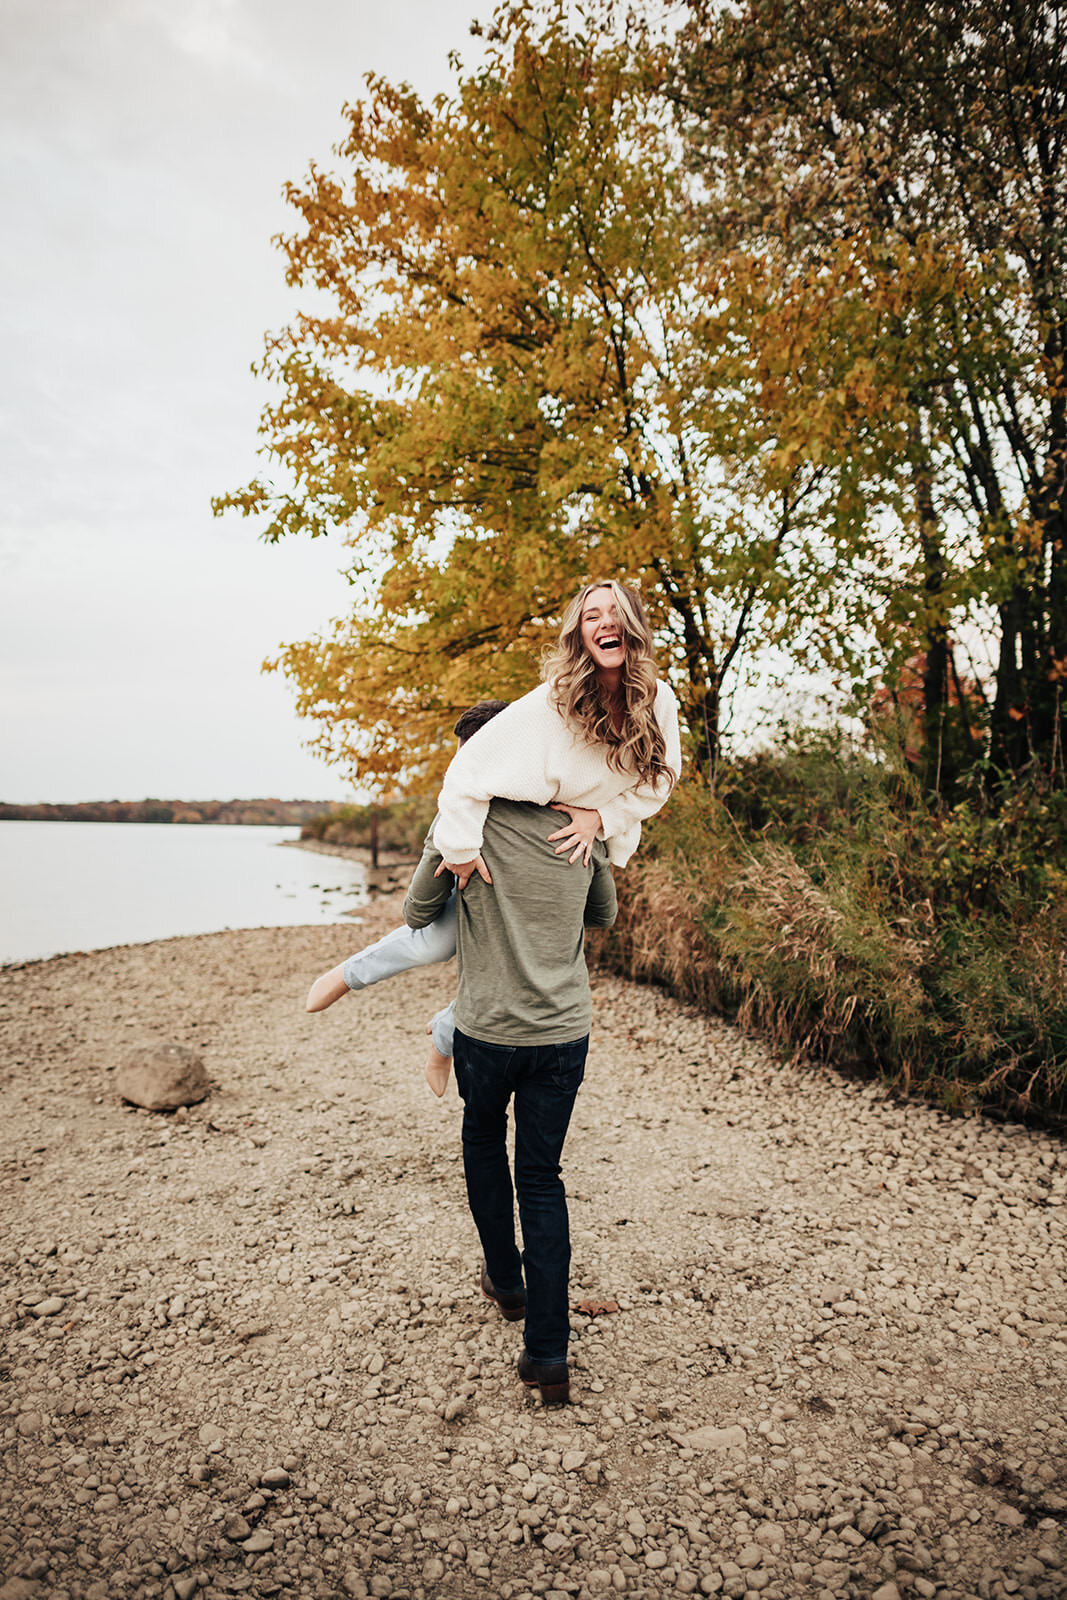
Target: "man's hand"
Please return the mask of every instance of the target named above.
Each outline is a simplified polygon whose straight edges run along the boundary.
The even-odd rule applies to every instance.
[[[457,889],[462,891],[475,872],[488,884],[492,884],[492,877],[480,852],[473,860],[465,863],[455,864],[442,861],[434,875],[436,877],[447,871],[453,874],[456,880]]]
[[[555,854],[559,855],[570,851],[569,864],[574,864],[581,858],[587,866],[591,859],[593,844],[602,826],[602,820],[598,809],[588,809],[562,803],[553,803],[552,808],[566,813],[570,819],[567,826],[548,836],[548,842],[563,841],[556,846]]]

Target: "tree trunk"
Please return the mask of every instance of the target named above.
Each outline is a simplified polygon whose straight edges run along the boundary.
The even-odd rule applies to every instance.
[[[945,561],[933,498],[932,474],[928,456],[923,452],[915,473],[915,490],[924,573],[925,615],[923,629],[923,728],[922,781],[925,792],[933,798],[952,793],[957,777],[956,744],[948,718],[949,704],[950,647],[945,600]]]

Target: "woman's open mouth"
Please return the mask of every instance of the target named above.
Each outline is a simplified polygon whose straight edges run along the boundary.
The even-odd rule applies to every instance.
[[[600,637],[595,641],[599,649],[605,653],[614,650],[621,650],[623,647],[621,637],[616,634],[608,634]]]

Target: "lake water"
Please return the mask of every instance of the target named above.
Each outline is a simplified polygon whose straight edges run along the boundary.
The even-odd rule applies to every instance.
[[[228,929],[343,921],[367,901],[365,873],[360,862],[281,846],[299,837],[298,827],[124,824],[3,820],[0,824],[0,962],[20,962],[69,952]]]

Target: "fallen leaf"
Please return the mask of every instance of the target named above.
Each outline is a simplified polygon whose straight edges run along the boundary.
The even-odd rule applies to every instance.
[[[593,1317],[619,1312],[619,1306],[617,1300],[582,1299],[571,1308],[579,1314]]]

